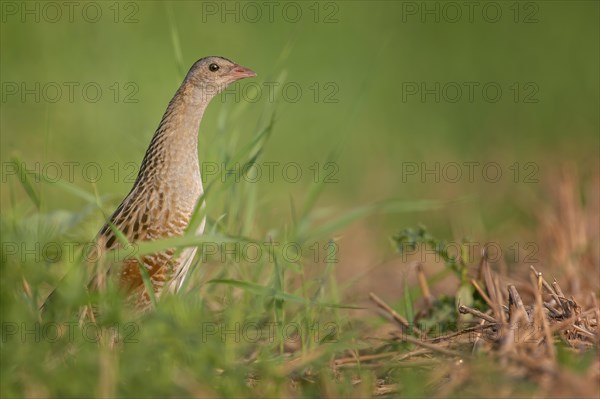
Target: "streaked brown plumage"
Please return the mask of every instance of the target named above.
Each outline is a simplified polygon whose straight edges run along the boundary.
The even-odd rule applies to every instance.
[[[110,223],[124,234],[129,242],[148,241],[182,235],[188,226],[192,214],[203,191],[198,161],[198,130],[204,111],[213,97],[235,81],[256,75],[253,71],[240,66],[225,58],[212,56],[201,59],[193,65],[168,106],[146,152],[133,188],[100,231],[96,239],[101,252],[113,250],[121,246]],[[176,250],[172,249],[140,257],[150,277],[156,298],[160,296],[166,286],[174,292],[180,288],[195,253],[195,248],[187,248],[176,259],[172,258]],[[148,310],[151,306],[150,297],[146,291],[136,259],[125,259],[120,267],[111,267],[109,273],[117,277],[120,285],[127,293],[127,302],[140,310]],[[105,280],[104,272],[99,272],[93,276],[89,286],[90,290],[96,290]],[[205,225],[203,220],[195,234],[201,234]]]

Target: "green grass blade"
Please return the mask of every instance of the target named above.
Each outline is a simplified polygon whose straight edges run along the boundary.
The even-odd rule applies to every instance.
[[[248,291],[257,295],[272,297],[275,299],[302,304],[306,304],[306,299],[295,295],[274,290],[274,289],[257,284],[245,281],[230,279],[213,279],[206,282],[212,284],[223,284],[243,289]],[[325,307],[348,309],[364,309],[361,307],[350,305],[344,305],[319,302],[314,305]]]
[[[41,202],[40,197],[37,193],[29,177],[29,173],[22,168],[23,161],[15,157],[12,160],[16,167],[19,178],[18,179],[30,200],[31,200],[39,212],[41,206]]]
[[[171,3],[169,2],[164,3],[165,7],[170,30],[171,42],[173,47],[175,60],[177,67],[179,73],[178,82],[182,80],[185,75],[185,68],[179,36]]]
[[[401,201],[394,200],[390,201],[386,201],[353,209],[347,212],[342,216],[319,227],[310,232],[305,232],[299,237],[299,241],[303,242],[310,237],[314,239],[318,239],[332,236],[341,229],[365,217],[379,213],[387,213],[410,212],[439,209],[444,206],[444,202],[430,200],[408,201]]]

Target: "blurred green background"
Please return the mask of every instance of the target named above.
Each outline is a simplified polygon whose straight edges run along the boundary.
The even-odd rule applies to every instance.
[[[166,106],[191,64],[205,55],[223,55],[258,72],[257,78],[240,82],[211,104],[200,129],[201,161],[221,163],[218,149],[233,141],[244,143],[275,113],[275,127],[261,162],[278,162],[272,183],[265,175],[258,182],[264,221],[289,215],[289,197],[300,203],[319,169],[317,180],[330,176],[322,204],[346,208],[387,198],[465,200],[439,212],[385,217],[382,237],[399,227],[421,221],[439,229],[457,228],[460,233],[478,235],[529,224],[537,193],[563,163],[575,164],[585,180],[598,169],[599,133],[599,3],[583,1],[461,3],[376,1],[263,3],[178,1],[170,2],[81,2],[72,9],[60,4],[2,2],[1,47],[2,213],[11,207],[10,201],[24,207],[25,193],[18,184],[10,185],[14,170],[6,164],[14,156],[20,157],[28,168],[55,176],[57,172],[88,193],[113,194],[117,202],[130,188],[137,167]],[[84,201],[42,182],[36,186],[44,200],[44,211],[81,208]],[[334,166],[324,164],[332,153],[337,154]],[[303,177],[293,181],[298,164]],[[102,176],[90,183],[100,165]],[[466,163],[473,163],[473,179]],[[284,172],[282,166],[297,162]]]
[[[298,348],[284,351],[283,341],[260,346],[258,361],[245,362],[258,345],[215,339],[201,342],[198,325],[207,320],[231,322],[254,320],[335,321],[340,335],[339,345],[308,344],[301,353],[324,348],[321,384],[308,383],[308,396],[370,396],[371,369],[358,370],[366,388],[356,393],[354,369],[345,384],[332,380],[326,364],[347,350],[365,348],[366,329],[380,321],[369,310],[362,313],[323,306],[314,301],[352,305],[365,301],[372,290],[402,312],[402,287],[416,287],[406,257],[401,257],[388,239],[401,229],[424,222],[437,238],[502,241],[505,250],[546,239],[547,247],[534,245],[543,273],[571,268],[597,274],[597,256],[589,256],[587,263],[569,262],[579,242],[560,246],[584,229],[582,257],[597,249],[599,142],[599,3],[594,1],[486,2],[355,1],[339,2],[39,2],[1,1],[0,80],[2,283],[2,321],[35,323],[39,320],[38,306],[70,266],[78,260],[34,259],[30,252],[6,254],[4,244],[23,244],[27,250],[42,242],[88,242],[132,186],[138,166],[167,105],[192,63],[206,55],[222,55],[256,71],[259,76],[236,83],[211,103],[200,126],[200,158],[209,184],[225,178],[224,163],[274,118],[274,127],[258,162],[262,175],[255,184],[228,187],[207,200],[212,220],[231,210],[219,232],[261,240],[267,237],[294,239],[294,213],[332,208],[338,216],[353,215],[350,210],[390,198],[405,201],[439,200],[447,204],[441,209],[374,215],[332,237],[333,228],[319,230],[340,245],[336,264],[304,259],[297,264],[208,262],[197,269],[188,291],[167,299],[140,323],[140,345],[122,345],[114,351],[85,340],[34,341],[14,335],[3,348],[3,393],[17,397],[89,396],[92,388],[97,396],[178,396],[279,397],[288,387],[288,355]],[[398,368],[405,395],[422,397],[429,379],[409,369]],[[576,199],[550,195],[565,166],[571,170]],[[241,292],[205,281],[213,277],[235,278],[266,290]],[[485,395],[494,397],[511,384],[490,373]],[[51,183],[30,174],[31,189],[20,183],[13,159]],[[310,299],[310,305],[277,300],[263,293],[284,292]],[[88,302],[80,285],[73,283],[69,307]],[[542,262],[545,248],[554,246],[560,254],[552,265]],[[324,189],[314,208],[308,199],[319,181]],[[546,209],[555,201],[567,216],[552,218]],[[264,391],[254,390],[248,380],[258,370]],[[117,311],[106,320],[129,320]],[[538,232],[545,221],[549,238]],[[445,280],[432,288],[452,288]],[[510,262],[521,266],[527,261],[521,257]]]

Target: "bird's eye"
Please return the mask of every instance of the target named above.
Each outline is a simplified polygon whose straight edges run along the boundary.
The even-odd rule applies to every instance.
[[[209,65],[209,69],[211,72],[215,72],[219,70],[220,66],[214,63],[213,63]]]

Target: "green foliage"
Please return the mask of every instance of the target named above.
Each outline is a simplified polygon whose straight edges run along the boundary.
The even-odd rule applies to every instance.
[[[435,238],[430,234],[424,226],[420,226],[417,228],[408,228],[403,230],[392,238],[397,246],[398,251],[403,255],[408,250],[412,251],[419,250],[424,250],[423,246],[431,248],[444,262],[457,276],[460,280],[462,284],[468,284],[467,275],[467,270],[469,262],[468,255],[468,247],[464,245],[470,242],[463,238],[459,253],[455,255],[450,253],[450,247],[447,241]]]
[[[413,253],[417,251],[424,253],[430,250],[443,261],[447,269],[452,271],[461,283],[454,297],[443,296],[435,301],[430,309],[427,309],[427,314],[422,316],[418,322],[427,331],[433,328],[437,328],[441,331],[449,331],[456,327],[459,321],[471,320],[469,315],[460,316],[456,310],[459,305],[471,306],[476,302],[482,310],[486,305],[474,291],[468,277],[469,260],[468,256],[469,252],[469,239],[462,239],[458,252],[454,255],[449,248],[455,250],[455,246],[449,246],[447,241],[435,237],[422,225],[417,228],[407,228],[392,237],[398,251],[402,254]],[[412,321],[414,311],[409,287],[405,286],[405,303],[407,320]]]

